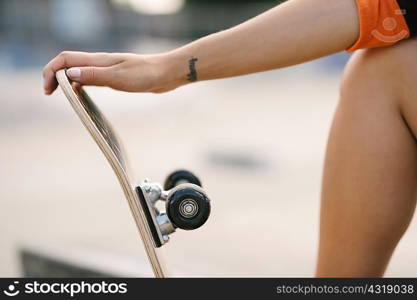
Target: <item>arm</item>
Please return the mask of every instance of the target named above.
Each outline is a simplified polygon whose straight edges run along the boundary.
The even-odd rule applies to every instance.
[[[67,74],[75,81],[88,85],[105,85],[120,90],[136,92],[164,92],[185,84],[191,81],[215,79],[241,75],[273,69],[301,63],[346,49],[354,44],[359,34],[359,23],[355,0],[290,0],[244,23],[230,29],[207,36],[171,52],[155,55],[148,55],[64,52],[52,60],[44,69],[45,93],[49,94],[53,92],[57,85],[53,74],[58,70],[64,68],[72,68]]]
[[[199,80],[223,78],[279,68],[304,62],[347,49],[357,38],[359,29],[356,6],[354,0],[290,0],[238,26],[203,38],[174,51],[168,54],[175,64],[175,70],[183,69],[183,73],[188,71],[186,62],[192,57],[197,58],[196,66]],[[182,74],[178,76],[183,80],[187,77]]]

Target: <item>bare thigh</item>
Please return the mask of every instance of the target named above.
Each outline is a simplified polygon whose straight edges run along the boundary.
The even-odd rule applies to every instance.
[[[382,276],[397,244],[406,230],[413,215],[416,203],[417,181],[417,146],[415,137],[417,132],[417,41],[409,40],[392,47],[358,51],[352,58],[346,69],[341,88],[340,99],[329,138],[323,177],[319,256],[316,276],[349,277]]]

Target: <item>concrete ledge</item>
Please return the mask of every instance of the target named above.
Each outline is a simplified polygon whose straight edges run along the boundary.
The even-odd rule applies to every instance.
[[[28,245],[19,248],[19,260],[21,265],[22,275],[25,277],[154,277],[150,266],[145,257],[135,257],[93,248],[75,246],[67,247],[48,247]]]

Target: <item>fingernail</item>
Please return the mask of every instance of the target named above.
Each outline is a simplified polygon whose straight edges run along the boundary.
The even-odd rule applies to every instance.
[[[78,68],[71,68],[69,69],[68,69],[66,73],[68,77],[69,76],[72,79],[76,79],[80,78],[81,74],[81,70]]]

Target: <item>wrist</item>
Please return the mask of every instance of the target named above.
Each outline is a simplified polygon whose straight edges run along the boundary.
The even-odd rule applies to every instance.
[[[157,66],[157,70],[156,83],[160,90],[171,90],[186,84],[190,82],[187,79],[188,67],[188,63],[186,57],[180,53],[173,51],[165,53],[156,55],[155,59]]]

